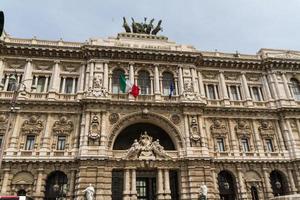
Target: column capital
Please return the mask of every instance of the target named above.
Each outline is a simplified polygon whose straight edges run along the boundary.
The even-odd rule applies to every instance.
[[[219,70],[219,73],[222,74],[224,73],[224,70]]]
[[[247,73],[244,71],[239,72],[243,75],[245,75]]]
[[[130,65],[134,65],[136,63],[132,62],[127,63]]]
[[[27,57],[26,62],[32,62],[32,58],[28,58]]]
[[[60,64],[61,62],[61,60],[54,60],[55,65],[56,64]]]

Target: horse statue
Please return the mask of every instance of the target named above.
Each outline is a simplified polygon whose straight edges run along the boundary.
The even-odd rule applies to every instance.
[[[152,30],[151,34],[154,35],[156,35],[158,32],[163,30],[161,26],[162,20],[159,20],[159,21],[156,27]]]
[[[151,20],[147,26],[145,30],[146,34],[150,34],[152,29],[153,29],[153,26],[154,18],[152,19]]]
[[[128,24],[127,23],[126,19],[127,18],[123,17],[123,26],[126,32],[129,33],[131,32],[131,30]]]

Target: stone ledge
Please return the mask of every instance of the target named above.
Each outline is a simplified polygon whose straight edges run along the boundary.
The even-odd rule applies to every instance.
[[[300,194],[294,194],[296,195],[292,195],[280,196],[269,199],[271,200],[299,200],[300,198]]]

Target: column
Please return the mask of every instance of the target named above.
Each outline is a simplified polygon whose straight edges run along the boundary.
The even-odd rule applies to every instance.
[[[220,84],[222,92],[223,98],[224,99],[229,99],[226,87],[225,78],[223,72],[224,71],[220,71],[219,75],[220,79]]]
[[[6,168],[4,170],[3,168],[4,176],[2,183],[1,194],[3,195],[7,195],[6,190],[7,192],[7,187],[9,187],[8,182],[10,169]]]
[[[168,200],[166,199],[171,199],[171,192],[170,188],[169,175],[169,169],[164,169],[164,181],[165,195],[165,199]]]
[[[162,194],[164,194],[163,181],[163,171],[162,169],[158,169],[158,177],[157,192],[157,200],[162,200],[164,199],[164,195]]]
[[[293,156],[297,157],[296,156],[296,151],[297,147],[296,142],[294,138],[293,132],[289,121],[287,118],[285,121],[287,128],[288,129],[287,134],[289,134],[289,141],[288,143],[290,144],[290,148],[292,149],[290,149],[293,154]]]
[[[103,87],[108,90],[108,64],[106,61],[104,64],[104,75],[103,79],[104,77],[103,83]]]
[[[55,62],[52,73],[52,77],[50,81],[50,88],[49,92],[54,92],[58,93],[59,92],[60,80],[60,65],[59,67],[60,61],[58,60],[53,61]]]
[[[136,182],[136,169],[131,169],[131,200],[136,200],[137,198]]]
[[[130,63],[129,66],[129,79],[131,84],[134,84],[134,68],[133,64],[135,63]]]
[[[288,85],[288,81],[287,81],[285,72],[282,72],[282,77],[284,85],[285,93],[286,93],[286,97],[289,99],[293,99],[293,97],[291,95],[290,90]]]
[[[296,194],[297,192],[296,185],[295,187],[294,177],[292,173],[292,168],[289,168],[287,169],[289,180],[290,189],[292,194]]]
[[[240,168],[239,166],[237,169],[238,174],[238,178],[240,187],[240,191],[242,199],[247,199],[247,195],[246,188],[244,181],[242,170],[241,166]]]
[[[9,144],[5,144],[8,146],[7,152],[8,150],[7,154],[11,154],[12,152],[10,151],[17,151],[17,141],[19,140],[18,135],[19,135],[19,131],[18,127],[20,127],[20,116],[18,113],[15,113],[11,114],[11,116],[12,121],[11,122],[13,128],[12,129],[8,134],[7,136],[8,138],[11,133],[11,137],[6,140],[11,142]],[[15,119],[14,117],[15,115]]]
[[[242,85],[244,93],[246,100],[247,100],[251,101],[252,100],[250,94],[248,86],[247,81],[245,74],[245,72],[240,73],[243,75],[241,75],[242,79]]]
[[[7,73],[4,86],[3,90],[6,91],[8,90],[9,77],[12,75],[8,74]]]
[[[195,93],[199,93],[199,89],[198,84],[200,82],[196,81],[196,76],[197,76],[195,68],[191,68],[192,80],[193,85],[193,89]]]
[[[43,174],[44,170],[43,168],[40,168],[36,171],[38,171],[38,176],[37,180],[35,193],[36,193],[35,195],[39,197],[37,198],[41,198],[43,195],[43,193],[41,189],[42,189]]]
[[[38,80],[39,76],[37,75],[34,76],[35,79],[34,82],[35,80],[34,85],[36,87],[34,91],[37,92],[37,88]]]
[[[74,76],[72,79],[72,94],[75,94],[76,91],[75,90],[76,79]]]
[[[74,199],[74,198],[75,194],[74,196],[75,190],[74,192],[75,187],[76,169],[71,169],[70,176],[70,180],[68,192],[71,200]]]
[[[78,85],[79,85],[78,89],[78,93],[82,93],[84,89],[84,79],[85,75],[86,67],[85,63],[82,63],[80,70],[80,72],[78,80]]]
[[[263,77],[263,83],[266,93],[267,100],[272,100],[272,97],[270,91],[269,85],[267,79],[266,74],[264,74]]]
[[[293,170],[294,170],[296,175],[296,179],[297,183],[300,183],[300,174],[299,169],[300,167],[296,165],[298,164],[294,163],[293,164]],[[298,192],[300,192],[300,184],[298,184]]]
[[[1,82],[4,76],[4,67],[5,69],[4,62],[4,58],[0,58],[0,82]]]
[[[179,84],[178,82],[179,86],[179,94],[177,95],[181,96],[184,90],[183,81],[183,74],[182,67],[179,67],[179,75],[178,80]]]
[[[94,66],[95,66],[94,62],[91,62],[90,64],[89,75],[89,79],[88,88],[92,88],[93,87],[94,75]]]
[[[64,75],[62,82],[63,80],[62,84],[62,88],[60,92],[63,93],[65,93],[65,87],[66,77]]]
[[[283,134],[280,128],[279,122],[277,119],[275,122],[276,131],[276,135],[278,136],[279,143],[278,145],[282,152],[286,151],[284,139],[283,141],[282,133]]]
[[[48,90],[48,88],[49,76],[45,76],[45,80],[46,78],[43,92],[46,93]]]
[[[32,59],[28,59],[25,61],[27,61],[24,72],[24,79],[22,80],[25,82],[23,82],[26,88],[29,89],[31,88],[32,81],[29,81],[30,80],[32,80]],[[25,81],[23,80],[29,80],[27,81]]]
[[[214,191],[212,192],[215,198],[218,197],[219,197],[219,193],[218,182],[216,171],[216,170],[215,168],[211,168],[212,175],[213,181],[213,187]]]
[[[261,140],[259,134],[258,129],[255,128],[253,129],[255,141],[254,145],[256,144],[257,149],[256,149],[258,153],[259,156],[261,156],[261,154],[263,151],[262,141]],[[253,118],[252,123],[253,127],[255,127],[255,121]]]
[[[201,71],[198,71],[198,83],[200,88],[200,92],[201,98],[205,98],[205,92],[204,88],[203,79]]]
[[[154,93],[155,95],[159,95],[160,94],[159,83],[159,76],[158,65],[154,65],[154,86],[155,90]]]
[[[272,75],[275,85],[275,91],[279,99],[281,99],[283,97],[281,92],[279,90],[279,86],[277,78],[276,72],[273,72]]]
[[[123,200],[130,200],[130,171],[129,169],[125,169],[124,176],[124,184],[123,188],[124,186],[123,193]]]
[[[265,188],[264,187],[265,191],[265,195],[266,199],[269,199],[273,197],[272,191],[272,187],[271,186],[269,177],[268,168],[265,167],[267,166],[264,166],[263,171],[264,178]]]
[[[186,147],[190,147],[191,146],[190,143],[190,138],[189,131],[190,133],[189,128],[189,124],[188,115],[186,114],[184,114],[184,121],[185,135]]]

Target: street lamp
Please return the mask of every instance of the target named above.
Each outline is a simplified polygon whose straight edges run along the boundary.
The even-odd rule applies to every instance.
[[[1,144],[0,151],[0,170],[2,167],[3,156],[5,148],[5,147],[8,142],[9,138],[8,135],[12,119],[13,113],[21,108],[17,107],[16,106],[17,99],[19,94],[24,95],[26,95],[26,86],[24,83],[25,81],[29,81],[33,79],[26,79],[20,82],[18,82],[17,76],[17,72],[15,71],[9,78],[9,83],[11,86],[11,90],[13,93],[12,98],[10,101],[10,106],[8,120],[6,129],[5,133],[3,137],[3,143]],[[0,87],[3,91],[4,87],[4,86],[1,82]],[[32,89],[36,88],[34,87],[36,86],[32,86]]]
[[[65,198],[65,197],[67,190],[67,184],[64,184],[60,185],[57,183],[56,183],[53,185],[53,189],[56,195],[56,200],[64,200]]]

